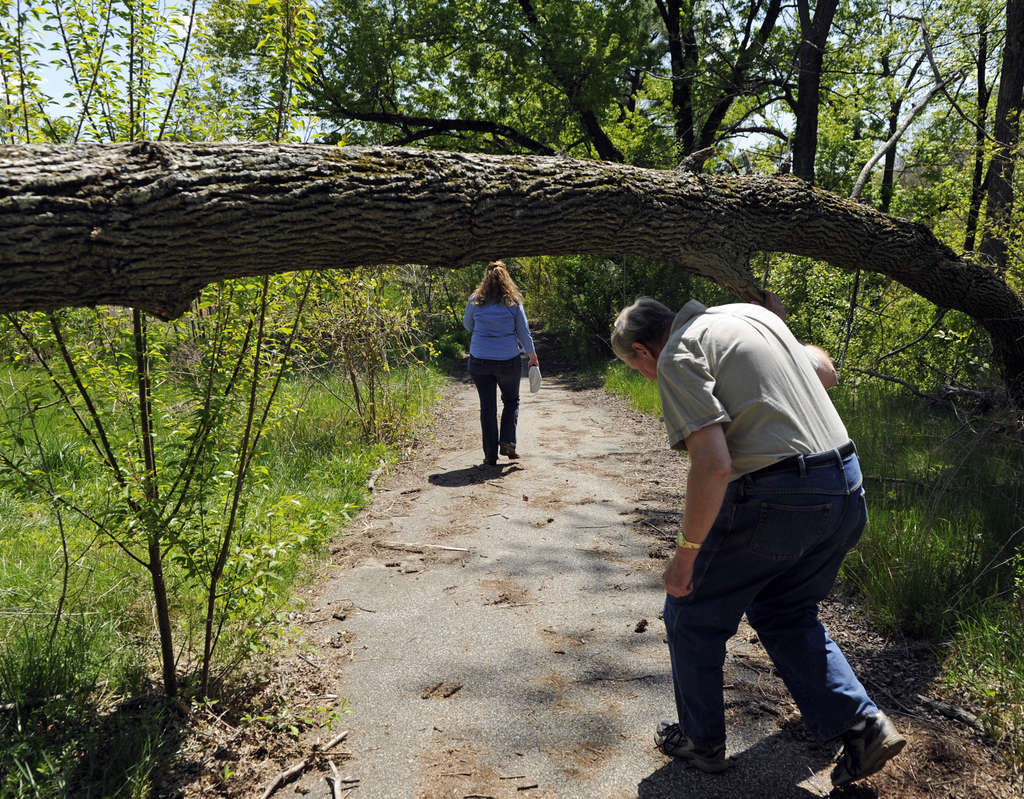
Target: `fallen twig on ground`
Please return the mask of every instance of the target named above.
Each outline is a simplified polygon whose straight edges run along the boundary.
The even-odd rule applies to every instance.
[[[372,609],[362,607],[356,604],[350,599],[346,598],[341,598],[343,599],[336,600],[340,603],[347,603],[352,607],[359,610],[366,612],[372,613],[376,613],[376,611]]]
[[[328,760],[328,764],[331,770],[331,775],[326,777],[326,779],[331,789],[332,799],[340,799],[340,776],[335,764],[332,760]]]
[[[380,542],[378,546],[388,549],[404,551],[421,554],[426,549],[436,549],[446,551],[465,552],[469,552],[469,549],[462,547],[424,543]]]
[[[643,524],[644,524],[650,527],[658,533],[663,536],[667,539],[674,541],[676,537],[666,532],[657,526],[650,522],[645,519],[638,520]]]
[[[276,776],[264,792],[261,799],[267,799],[283,785],[303,771],[311,758],[307,757],[286,769]]]
[[[261,799],[267,799],[282,786],[299,774],[308,766],[314,755],[310,755],[286,769],[276,776],[263,793]],[[336,736],[321,749],[315,747],[315,753],[323,751],[328,751],[346,738],[350,731],[346,730]]]
[[[975,715],[963,709],[942,701],[933,699],[923,695],[919,694],[915,696],[921,703],[933,710],[948,718],[959,721],[978,730],[982,730],[982,726]]]
[[[297,652],[297,656],[306,663],[313,668],[318,670],[322,667],[319,666],[303,654],[301,652]]]
[[[325,746],[322,751],[328,751],[341,742],[348,736],[349,732],[347,729],[336,736],[329,742]]]
[[[386,463],[381,462],[371,475],[367,484],[367,488],[370,492],[374,491],[376,481],[379,477],[386,467]]]

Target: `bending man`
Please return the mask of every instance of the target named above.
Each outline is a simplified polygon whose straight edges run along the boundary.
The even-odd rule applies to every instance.
[[[733,304],[708,308],[691,299],[677,315],[655,300],[643,296],[619,314],[612,333],[612,350],[627,364],[658,384],[670,446],[690,452],[684,523],[663,579],[667,593],[664,615],[670,649],[678,722],[661,724],[656,739],[662,751],[712,773],[726,769],[723,676],[726,643],[745,612],[798,705],[807,726],[820,741],[842,737],[843,751],[831,777],[837,787],[874,773],[902,749],[906,741],[873,702],[818,618],[818,603],[830,592],[844,556],[858,542],[867,520],[862,478],[855,449],[806,351],[777,314],[754,304]]]

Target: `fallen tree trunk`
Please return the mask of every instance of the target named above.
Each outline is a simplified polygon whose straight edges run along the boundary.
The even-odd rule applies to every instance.
[[[35,145],[0,147],[0,311],[108,304],[134,306],[167,320],[183,313],[205,284],[223,279],[303,269],[398,263],[456,266],[502,257],[579,254],[644,256],[701,275],[729,288],[744,300],[760,296],[747,263],[755,251],[784,252],[815,258],[846,270],[865,269],[890,276],[937,305],[967,312],[989,332],[1015,396],[1024,396],[1024,309],[1019,298],[993,270],[962,260],[920,224],[893,217],[788,177],[732,177],[651,170],[612,163],[537,156],[496,156],[391,148],[342,148],[312,145],[140,143],[129,144]]]

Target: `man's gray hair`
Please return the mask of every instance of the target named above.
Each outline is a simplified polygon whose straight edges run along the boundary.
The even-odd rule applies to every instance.
[[[616,356],[627,363],[634,357],[633,343],[649,344],[653,343],[660,344],[665,338],[671,327],[675,314],[665,305],[649,297],[640,296],[633,303],[622,310],[615,321],[611,337],[611,346]]]

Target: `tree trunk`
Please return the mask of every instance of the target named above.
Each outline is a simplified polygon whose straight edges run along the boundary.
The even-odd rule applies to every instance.
[[[747,263],[754,252],[784,252],[815,258],[848,271],[863,269],[890,276],[939,306],[967,312],[990,333],[1015,395],[1024,399],[1024,305],[993,270],[960,259],[922,224],[899,219],[788,177],[724,176],[660,171],[603,162],[536,156],[494,156],[405,149],[255,144],[139,144],[34,145],[3,148],[0,157],[0,312],[104,304],[131,305],[168,319],[183,313],[205,284],[228,278],[304,269],[403,263],[456,266],[502,257],[581,254],[643,256],[702,275],[753,301],[761,294]]]
[[[793,144],[792,174],[813,184],[816,151],[821,72],[825,47],[839,0],[818,0],[812,19],[810,11],[810,0],[798,0],[801,40],[798,50],[798,90],[795,109],[796,123]]]
[[[986,180],[988,190],[987,209],[988,220],[980,251],[997,270],[1005,269],[1008,255],[1006,241],[1007,229],[1011,221],[1013,204],[1014,150],[1019,139],[1019,120],[1024,92],[1024,0],[1008,0],[1006,8],[1006,35],[1003,53],[1002,67],[993,132],[996,144]]]
[[[692,7],[687,8],[684,32],[682,13],[682,0],[658,0],[657,6],[666,29],[671,69],[672,105],[674,114],[675,136],[679,156],[684,157],[693,152],[695,137],[692,84],[696,74],[699,51],[692,25]]]
[[[887,214],[890,210],[894,187],[894,176],[897,151],[895,144],[885,152],[881,185],[879,209]],[[887,142],[894,137],[899,128],[902,99],[898,98],[890,101],[890,106],[888,120]],[[882,77],[887,78],[893,77],[889,57],[886,53],[880,60],[882,68]]]
[[[895,144],[886,153],[884,159],[880,195],[880,210],[886,213],[890,210],[894,189],[894,175],[897,151]],[[888,132],[887,141],[893,137],[898,130],[901,101],[890,102],[890,112],[888,120]]]

